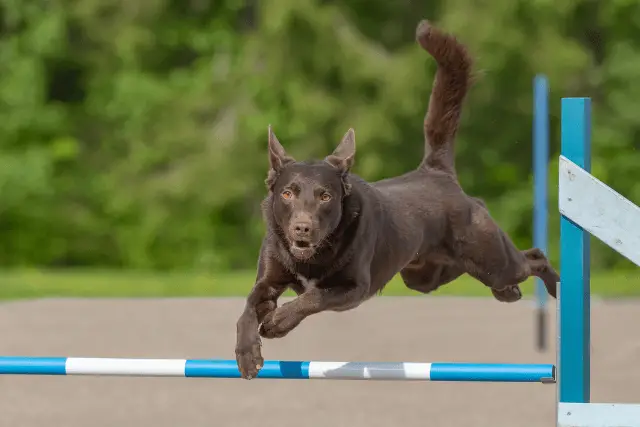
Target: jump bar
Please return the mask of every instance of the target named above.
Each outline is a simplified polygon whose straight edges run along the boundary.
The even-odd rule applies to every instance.
[[[355,380],[421,381],[492,382],[532,382],[555,383],[555,366],[551,364],[496,364],[474,363],[423,363],[401,362],[337,362],[315,361],[289,361],[267,360],[256,378],[269,379],[332,379]],[[81,375],[104,376],[150,376],[214,378],[240,378],[236,360],[203,359],[199,360],[177,359],[87,358],[75,357],[40,357],[0,356],[0,375]]]

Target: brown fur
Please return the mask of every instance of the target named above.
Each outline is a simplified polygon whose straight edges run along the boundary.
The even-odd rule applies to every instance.
[[[269,153],[270,169],[267,182],[269,193],[262,206],[267,229],[259,255],[256,281],[237,324],[236,358],[242,378],[255,378],[263,363],[260,337],[271,338],[283,337],[309,316],[324,311],[341,311],[353,309],[380,291],[398,272],[409,289],[428,293],[466,273],[488,286],[497,301],[516,302],[523,296],[518,285],[532,275],[542,279],[550,295],[555,298],[558,275],[542,252],[536,248],[520,251],[492,219],[485,205],[480,199],[466,195],[458,183],[454,166],[454,142],[464,100],[471,81],[471,60],[464,46],[453,37],[423,21],[417,28],[416,37],[420,45],[435,58],[438,68],[425,121],[425,154],[418,168],[403,175],[376,182],[369,183],[350,172],[355,157],[355,133],[350,129],[334,152],[321,161],[299,162],[289,157],[269,127]],[[278,307],[277,301],[286,289],[292,289],[299,297]]]
[[[453,35],[445,34],[423,21],[416,30],[417,40],[421,47],[433,56],[438,65],[428,108],[424,123],[425,143],[425,153],[429,153],[422,162],[421,167],[431,167],[455,174],[454,165],[454,142],[459,123],[463,102],[471,83],[471,76],[472,60],[464,45],[460,44]]]

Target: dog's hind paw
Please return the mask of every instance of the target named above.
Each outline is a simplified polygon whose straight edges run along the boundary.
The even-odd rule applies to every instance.
[[[492,294],[494,295],[495,299],[501,302],[507,302],[509,303],[519,301],[523,296],[519,286],[517,285],[513,285],[499,290],[491,289]]]

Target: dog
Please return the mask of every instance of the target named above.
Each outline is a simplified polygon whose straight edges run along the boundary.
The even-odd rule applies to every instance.
[[[423,20],[416,28],[416,41],[436,60],[437,68],[424,125],[425,154],[418,168],[403,175],[369,183],[351,172],[356,150],[354,129],[349,129],[335,150],[323,160],[297,161],[288,155],[269,125],[268,132],[269,171],[266,182],[268,193],[261,206],[267,230],[259,252],[256,280],[237,323],[236,359],[242,379],[255,378],[264,362],[261,352],[261,337],[269,339],[283,337],[311,315],[325,311],[339,312],[353,309],[379,292],[398,272],[408,288],[427,294],[466,273],[487,286],[498,301],[515,302],[523,298],[519,284],[532,275],[541,278],[549,294],[555,298],[559,276],[541,250],[534,248],[522,251],[517,249],[506,233],[495,223],[482,200],[465,194],[458,181],[454,164],[454,144],[464,100],[472,81],[472,60],[465,46],[453,36]],[[298,295],[295,299],[278,307],[277,300],[289,288]]]

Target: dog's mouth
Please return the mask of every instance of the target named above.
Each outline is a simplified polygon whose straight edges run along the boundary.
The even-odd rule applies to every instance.
[[[292,255],[296,258],[300,260],[307,260],[312,257],[315,252],[315,245],[308,241],[302,240],[293,240],[290,246],[290,251]]]

